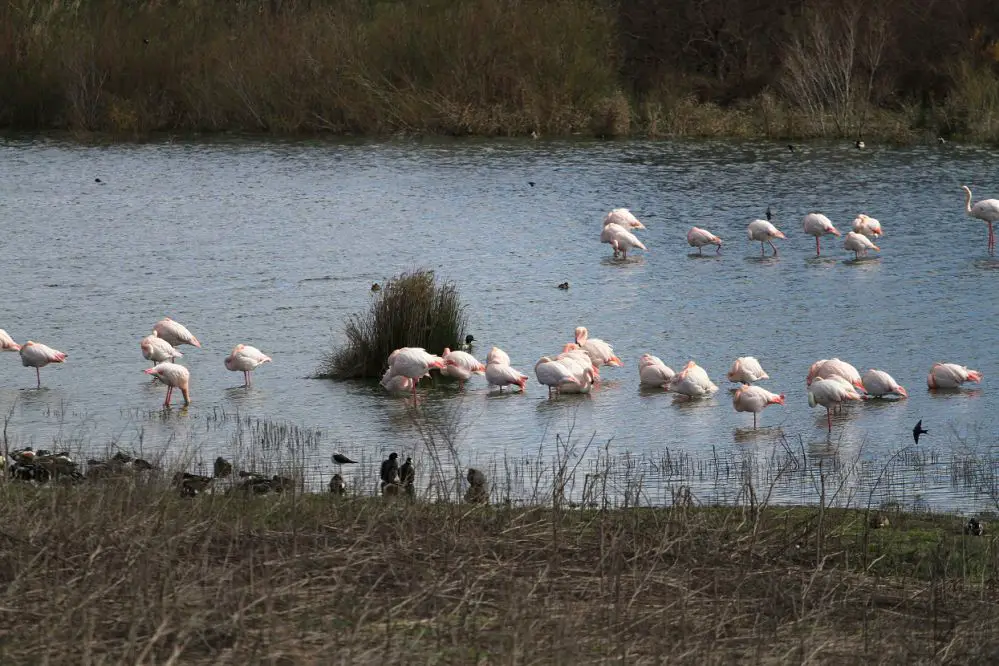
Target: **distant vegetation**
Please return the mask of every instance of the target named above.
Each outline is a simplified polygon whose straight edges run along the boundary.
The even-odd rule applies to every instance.
[[[74,0],[11,0],[0,5],[0,127],[17,130],[101,131],[127,137],[160,131],[373,134],[402,132],[459,135],[561,135],[573,133],[596,136],[880,137],[901,142],[948,136],[973,140],[999,141],[999,4],[988,0],[897,0],[875,3],[852,0],[719,0],[711,3],[682,0],[243,0],[238,2]]]
[[[403,347],[422,347],[435,354],[440,354],[445,347],[458,348],[465,335],[466,322],[465,307],[461,302],[456,285],[449,281],[438,283],[432,271],[420,270],[399,276],[390,281],[376,293],[375,299],[366,313],[350,315],[344,327],[345,343],[329,352],[323,360],[317,375],[322,378],[344,379],[380,377],[385,369],[388,356],[394,350]]]

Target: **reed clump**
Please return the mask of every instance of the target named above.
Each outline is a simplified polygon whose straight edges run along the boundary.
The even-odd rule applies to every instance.
[[[417,270],[410,273],[405,273],[391,280],[377,293],[368,311],[348,317],[344,326],[345,343],[333,348],[323,359],[316,375],[320,378],[345,379],[380,377],[384,371],[387,358],[396,349],[403,347],[421,347],[432,353],[441,353],[445,347],[457,349],[465,337],[467,318],[456,284],[448,280],[438,281],[432,270]]]

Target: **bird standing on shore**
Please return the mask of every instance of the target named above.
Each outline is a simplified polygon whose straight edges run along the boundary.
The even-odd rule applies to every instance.
[[[392,452],[387,459],[382,462],[380,472],[382,494],[397,494],[398,489],[399,475],[398,453]]]
[[[216,459],[213,466],[213,476],[216,478],[226,478],[232,475],[233,468],[232,464],[223,457],[219,455]]]

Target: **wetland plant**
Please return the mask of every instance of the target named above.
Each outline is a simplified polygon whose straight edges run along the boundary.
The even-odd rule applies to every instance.
[[[376,294],[368,312],[350,315],[344,326],[345,343],[335,347],[323,357],[317,374],[317,378],[348,379],[380,377],[385,368],[386,360],[393,350],[403,347],[421,347],[432,353],[441,353],[446,346],[457,350],[465,337],[466,315],[456,285],[450,281],[438,281],[432,270],[418,270],[392,279]]]

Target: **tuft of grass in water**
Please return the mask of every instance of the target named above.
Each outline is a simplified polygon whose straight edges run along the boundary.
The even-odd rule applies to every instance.
[[[389,281],[378,294],[367,312],[350,315],[344,326],[345,343],[332,349],[323,359],[317,374],[318,378],[347,379],[380,377],[385,368],[386,359],[396,349],[403,347],[422,347],[431,353],[440,354],[445,347],[458,348],[465,336],[467,321],[465,310],[454,282],[446,281],[438,282],[432,270],[418,270],[403,274]]]

